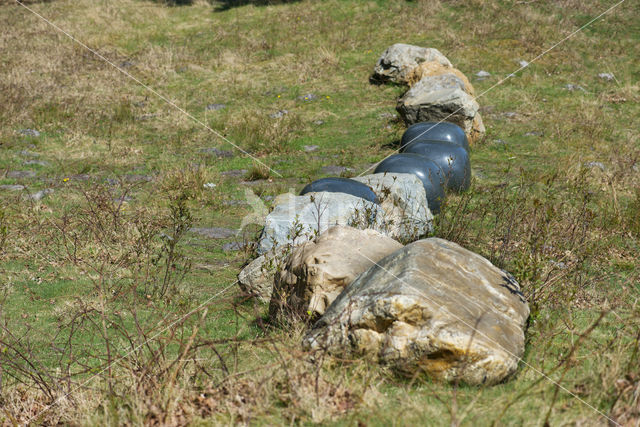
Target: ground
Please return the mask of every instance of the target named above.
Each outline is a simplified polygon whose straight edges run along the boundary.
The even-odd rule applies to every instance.
[[[600,424],[638,421],[639,341],[640,146],[637,131],[639,112],[640,4],[627,0],[559,45],[553,46],[616,4],[610,1],[406,1],[194,2],[183,6],[145,0],[26,2],[31,11],[11,0],[0,0],[0,22],[0,194],[0,419],[4,423],[141,424],[209,423],[381,425],[396,424]],[[408,379],[363,360],[310,359],[299,347],[305,325],[277,326],[266,323],[267,307],[246,299],[234,282],[240,269],[253,256],[251,250],[223,250],[223,244],[253,242],[260,225],[250,225],[237,235],[217,240],[188,230],[192,227],[238,228],[257,203],[245,204],[247,187],[270,206],[271,197],[342,169],[343,176],[358,175],[394,151],[405,126],[395,116],[395,102],[406,88],[368,83],[375,61],[388,45],[399,42],[439,48],[474,84],[488,134],[470,152],[474,178],[470,192],[449,196],[433,234],[469,247],[516,276],[533,310],[527,330],[527,349],[516,377],[489,389],[439,383],[420,375]],[[525,60],[532,64],[504,81]],[[43,17],[69,34],[75,41],[45,22]],[[483,69],[490,77],[474,77]]]

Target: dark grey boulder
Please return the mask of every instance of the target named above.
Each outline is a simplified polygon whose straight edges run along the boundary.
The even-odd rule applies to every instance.
[[[421,155],[436,163],[444,172],[446,188],[455,191],[463,191],[469,188],[471,180],[471,170],[468,152],[462,147],[453,143],[445,142],[416,141],[402,148],[402,152]]]
[[[349,194],[366,200],[373,203],[379,203],[377,196],[370,187],[363,183],[346,178],[331,177],[327,178],[321,178],[311,183],[304,187],[300,194],[301,195],[314,192],[329,192]]]
[[[447,122],[422,122],[409,126],[403,135],[401,141],[401,148],[413,142],[424,141],[445,141],[457,144],[468,150],[469,148],[469,142],[463,129],[459,126],[455,124]]]
[[[399,153],[391,156],[381,162],[375,169],[374,174],[390,172],[395,173],[410,173],[415,175],[421,180],[425,190],[428,203],[428,208],[434,213],[438,213],[441,205],[445,198],[444,185],[444,174],[441,168],[433,161],[421,155],[412,153]]]

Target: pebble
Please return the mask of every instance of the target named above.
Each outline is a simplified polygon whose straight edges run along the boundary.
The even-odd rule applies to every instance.
[[[34,129],[23,129],[19,131],[19,133],[25,136],[39,137],[40,136],[40,132]]]
[[[278,111],[269,115],[270,118],[274,118],[276,119],[281,118],[288,114],[290,112],[287,110],[278,110]]]
[[[518,114],[515,112],[507,112],[503,113],[504,116],[508,118],[513,118],[517,116]]]
[[[49,194],[53,193],[55,191],[52,189],[44,189],[32,194],[28,196],[29,199],[33,201],[39,201]]]
[[[230,158],[234,156],[234,155],[233,151],[227,150],[223,150],[213,147],[209,147],[205,148],[201,148],[199,151],[204,154],[214,155],[218,157],[225,158]]]
[[[585,92],[587,91],[580,85],[568,84],[564,87],[568,90],[571,91],[579,90]]]
[[[597,168],[601,170],[601,171],[605,171],[606,170],[606,166],[601,162],[598,162],[592,161],[584,164],[585,167],[590,168]]]
[[[212,103],[214,104],[209,104],[206,106],[206,110],[212,111],[216,111],[221,110],[226,108],[226,104],[220,103]]]
[[[49,164],[48,162],[39,160],[28,160],[23,163],[23,165],[27,166],[32,165],[44,166],[48,166]]]
[[[317,145],[304,145],[303,148],[305,152],[313,152],[318,150],[319,148],[319,146]]]
[[[488,72],[483,70],[481,70],[476,73],[476,77],[485,78],[490,76],[492,75]]]
[[[330,174],[339,175],[346,171],[354,172],[355,170],[354,169],[342,166],[333,165],[329,165],[321,168],[321,173],[326,174]]]
[[[203,227],[191,227],[190,231],[205,237],[213,239],[224,239],[232,237],[236,235],[237,231],[232,229],[219,227],[211,227],[207,228]]]
[[[544,135],[544,133],[540,131],[529,131],[524,134],[524,136],[540,136],[540,137]]]
[[[611,81],[615,78],[613,74],[609,73],[602,73],[598,74],[598,77],[604,80]]]
[[[312,123],[319,126],[324,124],[325,122],[322,120],[316,120]]]
[[[35,173],[37,172],[29,171],[11,171],[6,174],[7,179],[8,178],[21,179],[31,178],[35,178],[37,174]]]
[[[521,66],[519,67],[527,67],[529,64],[529,62],[525,60],[521,60],[517,63]]]
[[[298,100],[305,101],[314,101],[318,99],[318,96],[312,93],[307,93],[309,94],[302,95],[297,97]]]
[[[248,170],[244,169],[237,169],[233,170],[230,170],[221,172],[221,175],[224,176],[238,177],[243,176],[247,174]]]
[[[216,187],[217,185],[214,183],[207,183],[203,184],[203,187],[207,189],[212,189]]]
[[[0,190],[15,191],[21,191],[25,189],[25,186],[21,185],[0,185]]]

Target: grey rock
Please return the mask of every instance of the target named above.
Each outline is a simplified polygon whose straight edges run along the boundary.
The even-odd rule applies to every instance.
[[[529,64],[529,62],[525,60],[521,60],[519,62],[518,60],[518,64],[521,66],[519,67],[527,67]]]
[[[318,99],[318,96],[312,93],[307,93],[309,94],[302,95],[297,97],[297,100],[302,101],[314,101]]]
[[[583,165],[587,168],[597,168],[601,170],[601,171],[605,171],[606,170],[606,166],[601,162],[591,161],[592,162],[587,162]]]
[[[91,175],[87,174],[75,174],[68,177],[68,178],[73,181],[87,181],[91,179]]]
[[[321,168],[321,172],[322,174],[326,174],[339,175],[345,172],[352,172],[356,171],[354,169],[342,166],[333,165],[329,165]]]
[[[380,226],[380,221],[384,216],[384,212],[381,207],[358,197],[342,193],[320,192],[322,193],[308,193],[299,197],[289,193],[278,196],[274,202],[275,208],[266,218],[264,228],[257,249],[258,254],[263,254],[275,248],[287,245],[297,246],[309,240],[314,236],[325,231],[333,225],[347,225],[362,229],[370,228],[375,229]]]
[[[48,162],[39,160],[30,160],[23,162],[23,165],[28,166],[33,165],[44,166],[48,166],[49,164]]]
[[[508,118],[514,118],[518,116],[519,115],[515,112],[513,112],[509,111],[511,112],[504,112],[503,115],[504,116]]]
[[[615,78],[613,74],[609,73],[601,73],[597,75],[599,78],[607,81],[611,81]]]
[[[226,105],[222,103],[212,103],[214,104],[209,104],[206,106],[206,110],[211,111],[218,111],[226,108]]]
[[[285,109],[281,110],[279,110],[276,112],[269,115],[270,118],[278,119],[283,117],[288,114],[289,114],[289,111]]]
[[[267,303],[270,301],[274,284],[274,277],[276,272],[282,268],[286,255],[284,246],[278,249],[269,251],[255,259],[245,267],[241,271],[238,276],[238,285],[245,293],[256,298],[259,302]]]
[[[246,247],[244,243],[240,242],[231,242],[223,244],[222,249],[225,253],[243,250]]]
[[[233,151],[227,150],[223,150],[213,147],[205,147],[207,148],[202,148],[198,151],[204,154],[212,155],[221,158],[230,158],[234,156],[234,155]]]
[[[565,88],[570,91],[580,90],[581,91],[586,92],[585,88],[581,87],[583,86],[572,84],[568,84],[564,86],[566,87]]]
[[[22,150],[18,153],[22,156],[25,157],[38,157],[41,155],[27,150]]]
[[[413,69],[423,62],[432,61],[436,61],[444,66],[451,67],[451,63],[438,49],[428,48],[405,44],[394,44],[385,50],[378,60],[374,68],[373,79],[382,82],[390,82],[406,84],[409,75]]]
[[[211,239],[224,239],[232,237],[237,234],[237,230],[227,228],[217,227],[191,227],[190,231]]]
[[[323,125],[325,122],[322,120],[316,120],[312,123],[318,126]]]
[[[154,180],[154,177],[150,175],[138,174],[128,174],[123,177],[125,181],[131,183],[146,182],[150,182]]]
[[[25,136],[38,137],[41,135],[40,132],[34,129],[23,129],[19,131],[19,133]]]
[[[492,75],[488,72],[483,70],[480,70],[474,75],[480,79],[484,79],[489,77]]]
[[[381,113],[377,116],[381,119],[393,119],[397,118],[397,116],[396,114],[387,112],[382,112],[384,113]]]
[[[37,172],[29,171],[8,171],[6,175],[7,178],[20,179],[26,179],[35,178],[37,174],[35,173]]]
[[[25,189],[26,187],[22,185],[0,185],[0,190],[13,191],[21,191]]]
[[[123,68],[129,68],[133,66],[135,64],[131,61],[126,60],[126,61],[121,62],[120,65]]]
[[[451,242],[436,238],[431,238],[412,243],[384,258],[363,273],[340,294],[303,340],[304,350],[326,351],[339,357],[363,357],[385,364],[410,377],[424,373],[435,379],[477,385],[494,385],[513,375],[524,352],[524,328],[529,315],[529,308],[518,284],[512,276],[491,264],[488,260]]]
[[[381,219],[380,228],[383,232],[394,239],[404,242],[411,241],[423,236],[433,230],[433,215],[429,209],[425,191],[422,181],[415,174],[391,173],[373,174],[351,179],[368,185],[377,196],[384,211],[384,215]]]
[[[313,152],[318,150],[319,148],[319,146],[317,145],[304,145],[303,148],[305,152]]]
[[[52,189],[44,189],[39,191],[28,196],[29,199],[33,201],[39,201],[41,200],[48,195],[53,193],[55,191]]]
[[[540,136],[538,137],[544,136],[544,133],[540,131],[530,131],[523,134],[526,136]]]

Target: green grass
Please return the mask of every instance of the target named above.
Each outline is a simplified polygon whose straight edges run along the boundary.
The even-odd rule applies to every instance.
[[[0,184],[24,184],[24,192],[0,191],[6,239],[0,248],[1,350],[7,364],[21,353],[38,361],[36,369],[52,375],[41,380],[8,364],[0,367],[2,423],[23,422],[68,390],[64,368],[75,374],[69,380],[78,385],[107,360],[102,321],[112,322],[106,333],[116,355],[151,340],[95,379],[90,390],[82,388],[44,414],[42,423],[213,423],[379,425],[400,424],[542,424],[551,407],[550,424],[605,423],[604,418],[563,390],[553,402],[554,384],[539,377],[538,369],[608,416],[632,417],[632,387],[638,388],[638,255],[640,232],[640,148],[636,126],[640,113],[637,59],[640,55],[640,6],[629,1],[478,99],[488,134],[470,150],[474,185],[469,195],[450,195],[435,234],[454,239],[516,275],[533,307],[524,362],[515,379],[491,388],[454,387],[419,378],[412,383],[365,361],[324,361],[319,368],[306,362],[298,347],[301,330],[262,329],[268,307],[243,300],[236,286],[177,326],[163,329],[233,283],[251,253],[222,251],[222,245],[235,239],[212,240],[187,232],[177,247],[191,267],[168,298],[150,298],[133,286],[150,265],[149,284],[163,280],[161,232],[171,229],[170,208],[182,194],[196,226],[237,227],[251,207],[228,202],[245,198],[241,178],[220,175],[225,170],[246,169],[261,177],[256,162],[11,1],[0,1],[0,52],[0,170],[34,170],[37,179],[0,178]],[[56,0],[28,5],[277,171],[250,188],[262,197],[299,189],[321,175],[321,166],[342,164],[360,173],[393,151],[405,127],[379,115],[392,112],[404,87],[370,85],[367,80],[380,53],[392,43],[403,42],[438,48],[471,79],[479,95],[519,67],[517,61],[531,59],[612,5],[604,1],[507,2],[503,1],[302,1],[260,6],[250,4],[222,10],[204,1],[172,8],[161,2],[125,0],[106,2]],[[122,205],[120,225],[92,211],[126,192],[132,199]],[[135,224],[150,224],[154,234],[138,258],[127,258],[143,240]],[[570,361],[564,358],[603,309],[612,309],[578,345]],[[96,308],[72,335],[68,322],[88,306]],[[217,158],[198,151],[206,146],[235,151],[234,158]],[[22,150],[36,152],[48,165],[24,165]],[[24,196],[47,187],[56,190],[38,203],[26,200]],[[129,289],[118,298],[100,282]],[[78,253],[72,256],[63,243],[77,237]],[[85,357],[74,361],[64,339],[71,335],[70,346]],[[590,161],[604,162],[606,171],[582,166]],[[482,68],[492,75],[481,82],[472,77]],[[40,130],[41,137],[22,136],[20,129]],[[597,76],[604,72],[614,73],[616,80],[608,83]],[[53,387],[50,395],[35,386],[39,380]],[[205,111],[211,103],[226,103],[224,110]],[[550,262],[565,262],[566,270],[550,270]],[[297,99],[310,92],[319,98],[309,102]],[[107,179],[123,180],[122,187],[105,185]],[[303,145],[319,145],[317,152],[304,153]],[[255,225],[243,238],[254,239],[259,229]],[[280,109],[290,113],[279,119],[269,117]],[[567,84],[581,85],[586,91],[565,89]],[[67,353],[52,351],[52,340]],[[192,362],[180,365],[182,351]],[[150,180],[130,182],[142,174]],[[64,234],[65,212],[70,225]]]

